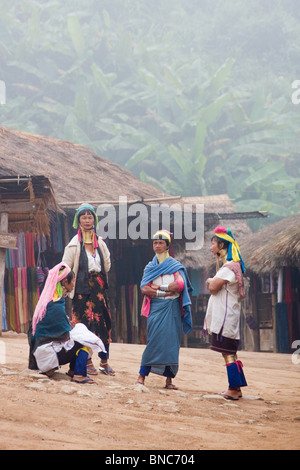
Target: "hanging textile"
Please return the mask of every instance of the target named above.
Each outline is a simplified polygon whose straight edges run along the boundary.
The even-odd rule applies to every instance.
[[[26,267],[27,263],[26,246],[25,238],[25,234],[24,233],[20,233],[19,235],[18,233],[18,265],[15,267]]]
[[[6,331],[8,329],[7,327],[6,314],[6,310],[5,293],[5,285],[3,282],[3,298],[2,315],[2,331]]]
[[[6,301],[6,316],[7,326],[9,330],[15,331],[15,321],[14,312],[15,308],[14,305],[15,301],[14,296],[14,285],[13,268],[8,268],[10,269],[6,269],[5,283]]]
[[[26,260],[26,265],[24,266],[31,267],[35,267],[36,263],[35,265],[34,246],[34,239],[35,235],[32,233],[26,233],[24,234],[25,238],[25,242]]]
[[[13,267],[12,264],[12,259],[11,254],[13,250],[9,249],[7,249],[6,252],[5,265],[7,268],[11,268]]]
[[[27,333],[29,325],[28,309],[28,305],[27,284],[27,271],[26,267],[22,267],[24,268],[21,268],[21,280],[22,300],[23,320],[23,325],[21,325],[21,330],[26,333]]]
[[[5,327],[9,330],[15,331],[18,333],[27,333],[30,321],[31,321],[38,299],[39,293],[38,289],[35,257],[37,252],[41,252],[47,250],[47,238],[30,232],[14,234],[17,236],[17,249],[7,249],[5,260],[5,277],[4,288],[5,296],[4,300],[5,306]],[[42,270],[47,271],[45,262]],[[59,231],[62,234],[61,228]]]
[[[11,267],[13,268],[18,267],[19,263],[19,234],[14,234],[17,235],[17,249],[13,250],[8,250],[12,253],[10,253],[11,263]]]
[[[18,281],[18,268],[13,268],[13,272],[14,290],[15,310],[15,316],[14,314],[15,320],[15,330],[18,334],[19,333],[21,332],[20,327],[19,308],[19,293],[18,288],[19,290]]]
[[[27,268],[27,281],[28,303],[28,313],[29,321],[33,320],[32,319],[35,308],[38,301],[38,289],[36,277],[36,269],[34,268],[29,268],[31,267]]]
[[[290,353],[289,329],[287,313],[287,307],[285,302],[281,302],[276,304],[275,308],[276,316],[276,340],[277,348],[279,353]]]

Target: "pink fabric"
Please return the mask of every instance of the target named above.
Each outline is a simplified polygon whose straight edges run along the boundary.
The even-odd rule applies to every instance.
[[[237,366],[238,372],[240,373],[242,371],[243,367],[243,365],[241,361],[239,360],[237,360],[234,362]],[[226,367],[228,367],[232,365],[234,363],[230,363],[226,364]]]
[[[142,304],[141,315],[147,317],[149,316],[150,310],[151,298],[148,296],[144,296],[143,302]]]
[[[178,284],[179,290],[178,292],[182,292],[184,288],[184,281],[180,279],[178,279],[174,281]]]
[[[38,302],[36,306],[32,321],[32,329],[33,335],[35,334],[36,326],[45,316],[47,306],[49,302],[53,300],[54,295],[57,283],[59,282],[67,276],[71,270],[63,261],[49,271],[47,279],[43,290],[41,294]],[[66,267],[60,275],[59,276],[59,272],[62,267]]]
[[[149,296],[145,295],[144,296],[141,309],[141,315],[147,317],[148,317],[150,312],[151,298]],[[151,283],[146,284],[149,286],[151,286]]]
[[[20,324],[19,307],[19,295],[18,276],[18,268],[13,268],[14,285],[15,301],[15,312],[16,332],[19,333],[21,332]]]
[[[236,262],[232,261],[228,263],[226,263],[225,267],[231,269],[234,273],[236,277],[238,282],[239,288],[240,299],[244,299],[245,297],[245,293],[244,280],[243,276],[240,262]]]
[[[151,303],[151,298],[148,296],[144,295],[144,296],[141,309],[141,315],[147,317],[149,316]],[[178,285],[179,289],[178,292],[182,292],[184,289],[184,282],[181,276],[177,271],[174,275],[175,279],[175,281]],[[151,282],[146,285],[151,286]],[[183,313],[183,308],[182,310],[182,315]]]

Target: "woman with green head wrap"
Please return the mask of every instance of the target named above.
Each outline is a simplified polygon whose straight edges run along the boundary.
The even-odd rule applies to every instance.
[[[104,240],[96,235],[96,229],[98,222],[98,218],[95,210],[92,205],[86,203],[81,205],[77,210],[74,218],[73,227],[78,230],[76,235],[74,236],[65,249],[63,259],[74,271],[76,278],[75,288],[69,296],[72,300],[73,312],[73,320],[84,324],[103,341],[107,352],[99,354],[100,360],[100,366],[99,370],[106,375],[115,375],[108,363],[109,353],[109,345],[111,341],[111,319],[107,294],[108,285],[107,278],[107,274],[111,267],[110,253]],[[96,370],[92,364],[88,374],[97,374]]]

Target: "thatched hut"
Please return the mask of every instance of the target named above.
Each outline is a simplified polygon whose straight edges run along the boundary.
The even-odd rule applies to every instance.
[[[257,350],[268,350],[286,353],[291,353],[293,342],[299,338],[300,330],[300,225],[300,213],[283,219],[259,231],[244,239],[241,244],[245,261],[251,280],[250,305],[249,314],[253,319],[253,337]]]
[[[216,225],[223,223],[229,225],[238,239],[249,231],[245,219],[260,216],[259,213],[240,214],[235,212],[233,205],[227,196],[219,196],[204,198],[176,198],[140,181],[120,166],[102,158],[92,150],[83,146],[52,138],[33,135],[17,131],[11,131],[0,127],[0,176],[17,178],[21,175],[30,176],[31,179],[39,177],[42,184],[42,175],[51,182],[55,198],[60,210],[47,211],[50,223],[50,232],[44,237],[36,236],[33,246],[35,265],[45,270],[60,261],[65,246],[74,234],[72,223],[75,209],[81,202],[88,202],[96,206],[110,204],[118,209],[118,196],[126,196],[129,205],[138,201],[143,202],[147,209],[145,218],[147,225],[152,203],[176,205],[182,209],[185,204],[204,204],[204,231],[210,231]],[[139,312],[141,300],[138,286],[140,282],[144,266],[153,256],[150,240],[107,239],[112,256],[112,269],[109,275],[111,308],[113,322],[114,340],[128,342],[143,342],[145,331]],[[194,277],[202,270],[213,269],[214,262],[209,251],[209,234],[201,251],[185,252],[184,247],[185,240],[177,240],[174,247],[180,258],[193,272]],[[7,269],[10,275],[14,269],[21,268],[13,255],[7,259]],[[27,239],[19,233],[20,243]],[[196,294],[199,290],[199,282],[199,278],[196,282]],[[11,225],[11,230],[15,230],[15,226]],[[194,217],[196,211],[192,209]]]
[[[274,272],[282,267],[291,266],[300,266],[300,213],[283,219],[255,233],[250,237],[246,238],[243,242],[243,253],[247,260],[247,266],[249,270],[254,273],[259,274]]]
[[[38,294],[38,288],[36,271],[40,272],[38,279],[42,279],[43,272],[61,260],[64,247],[73,235],[72,224],[74,209],[82,202],[104,201],[111,202],[116,201],[119,195],[124,195],[130,200],[140,200],[152,198],[164,198],[164,193],[141,182],[130,173],[119,166],[100,157],[89,148],[61,140],[0,128],[0,200],[0,204],[18,203],[19,211],[9,212],[8,231],[16,234],[18,250],[7,249],[6,260],[5,295],[6,299],[5,308],[8,328],[19,332],[27,330],[28,322],[22,320],[32,316]],[[27,283],[31,295],[27,295],[21,284],[21,277],[25,278],[25,274],[31,278]],[[20,205],[26,199],[34,204],[29,211]],[[115,270],[111,277],[114,284]]]
[[[8,232],[13,232],[17,233],[24,232],[34,232],[46,236],[50,234],[50,228],[48,211],[54,211],[63,212],[58,206],[56,202],[52,185],[47,177],[38,175],[32,176],[22,176],[22,173],[15,176],[6,176],[5,169],[0,167],[0,204],[3,213],[7,207],[8,217]]]
[[[165,196],[163,192],[149,185],[140,182],[133,174],[114,163],[102,158],[89,148],[62,140],[10,130],[0,127],[0,176],[37,175],[43,175],[51,181],[57,203],[64,208],[64,205],[77,207],[78,201],[116,201],[119,195],[126,195],[128,199],[137,200],[152,198],[161,198]]]
[[[35,265],[33,235],[40,236],[48,236],[50,232],[50,226],[48,214],[48,210],[59,210],[56,204],[51,183],[46,177],[32,176],[0,176],[0,336],[2,331],[2,322],[5,330],[7,328],[6,315],[7,310],[11,319],[10,328],[23,332],[27,329],[30,317],[28,310],[28,303],[32,310],[37,300],[36,270],[31,268]],[[5,268],[7,261],[12,255],[19,267],[7,274],[7,279],[5,284]],[[21,257],[23,266],[19,266]],[[27,253],[25,239],[27,238]],[[27,237],[22,232],[27,232]],[[22,238],[21,244],[18,237]],[[16,256],[10,254],[16,252]],[[23,314],[19,315],[21,309]],[[3,288],[6,283],[6,289]]]

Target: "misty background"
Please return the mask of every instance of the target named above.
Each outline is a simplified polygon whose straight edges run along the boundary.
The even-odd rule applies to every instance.
[[[67,140],[90,147],[100,155],[130,170],[141,180],[159,188],[172,195],[197,196],[228,194],[238,211],[267,210],[271,216],[266,221],[250,221],[253,229],[299,212],[300,202],[299,127],[300,105],[292,103],[292,83],[300,77],[300,6],[298,0],[64,0],[1,0],[0,31],[0,79],[6,83],[6,104],[0,107],[0,124],[7,128]],[[88,184],[98,184],[92,180],[92,169],[87,169]]]

